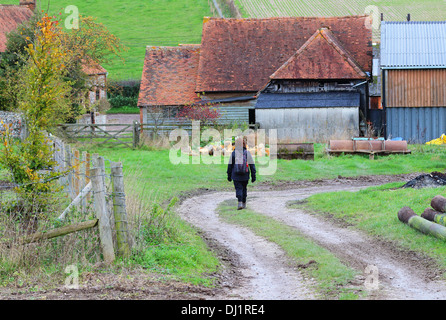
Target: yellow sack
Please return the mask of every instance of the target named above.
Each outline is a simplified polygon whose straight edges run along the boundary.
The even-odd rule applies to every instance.
[[[430,141],[426,142],[426,144],[432,144],[437,145],[446,144],[446,135],[444,134],[442,134],[440,138],[434,139]]]

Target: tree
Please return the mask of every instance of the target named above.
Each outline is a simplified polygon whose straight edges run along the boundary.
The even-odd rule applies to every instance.
[[[220,117],[220,111],[214,105],[207,103],[199,103],[195,104],[188,105],[181,107],[177,115],[177,118],[182,119],[193,121],[199,121],[204,126],[211,124],[215,124],[216,120]]]
[[[20,91],[18,97],[19,108],[27,125],[28,136],[23,142],[12,138],[9,128],[7,126],[2,140],[4,147],[0,157],[0,163],[5,167],[10,169],[15,183],[19,185],[16,189],[26,210],[25,215],[36,219],[45,214],[50,198],[55,192],[56,185],[52,182],[59,177],[61,173],[56,173],[49,170],[55,165],[52,158],[53,152],[47,133],[52,131],[58,123],[62,122],[70,116],[71,108],[69,99],[71,90],[69,82],[63,80],[67,71],[65,67],[69,58],[62,45],[57,21],[46,15],[37,24],[38,28],[34,39],[27,38],[28,44],[25,50],[29,57],[19,72],[19,85]]]
[[[8,50],[2,57],[0,64],[0,74],[4,80],[0,81],[0,103],[7,107],[21,112],[26,123],[28,135],[24,141],[12,138],[10,126],[6,126],[1,141],[4,146],[0,154],[0,164],[11,171],[14,181],[18,186],[16,190],[20,200],[19,206],[26,221],[36,221],[40,218],[46,218],[56,192],[60,188],[54,181],[65,173],[51,171],[54,166],[52,146],[47,135],[55,130],[57,125],[77,116],[75,112],[89,90],[88,77],[83,71],[84,62],[99,64],[106,60],[109,53],[119,54],[121,48],[118,39],[109,33],[106,28],[89,17],[81,19],[80,28],[76,30],[63,30],[57,18],[43,13],[37,15],[14,33],[8,34]]]
[[[89,76],[82,70],[85,65],[94,66],[101,65],[110,61],[110,56],[115,55],[121,58],[121,52],[128,49],[120,43],[120,39],[110,33],[108,29],[101,23],[98,23],[95,18],[80,16],[79,27],[67,31],[61,30],[61,44],[69,55],[66,67],[68,71],[66,80],[71,82],[72,92],[72,101],[76,106],[84,105],[83,101],[88,92],[90,91],[93,84],[88,80]],[[81,110],[80,113],[84,113],[86,110]],[[90,106],[86,104],[87,111]]]
[[[89,76],[83,71],[84,64],[97,65],[109,62],[112,55],[120,56],[121,52],[127,49],[118,38],[109,32],[105,26],[92,17],[80,17],[79,28],[68,30],[61,27],[61,22],[54,15],[51,20],[58,23],[56,27],[61,49],[66,55],[64,67],[66,71],[62,79],[70,83],[71,93],[72,118],[83,114],[89,106],[84,106],[85,98],[92,85],[89,80]],[[17,95],[19,85],[18,78],[20,69],[27,63],[29,56],[28,45],[35,42],[35,38],[40,29],[39,24],[43,17],[48,15],[37,11],[31,19],[19,26],[17,30],[8,34],[7,48],[0,61],[0,109],[7,110],[15,110],[18,104]]]
[[[43,13],[36,10],[35,14],[30,19],[18,26],[17,30],[10,32],[7,36],[6,51],[0,55],[0,110],[4,110],[11,111],[17,109],[18,103],[18,88],[19,71],[26,63],[28,55],[26,49],[29,42],[34,42],[38,22],[43,18]]]

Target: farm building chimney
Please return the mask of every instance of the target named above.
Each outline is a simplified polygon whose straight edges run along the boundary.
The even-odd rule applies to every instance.
[[[33,11],[35,10],[36,6],[36,0],[20,0],[20,6],[28,6],[29,9]]]

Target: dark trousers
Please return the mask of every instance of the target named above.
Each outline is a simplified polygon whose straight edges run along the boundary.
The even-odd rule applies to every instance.
[[[235,188],[236,194],[236,196],[239,202],[246,202],[247,196],[247,189],[248,181],[239,181],[233,180]]]

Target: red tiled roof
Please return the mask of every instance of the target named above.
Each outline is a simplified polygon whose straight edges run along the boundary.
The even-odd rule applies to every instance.
[[[147,47],[138,103],[139,106],[160,105],[158,106],[177,105],[186,105],[198,101],[199,99],[195,91],[200,49],[200,45],[182,45],[177,47]]]
[[[33,13],[27,6],[7,5],[0,5],[0,52],[4,52],[6,49],[7,38],[7,34],[17,29],[18,26],[23,22],[30,19]]]
[[[95,62],[89,61],[84,61],[86,60],[82,61],[82,70],[85,74],[90,75],[96,75],[107,74],[107,70],[102,67],[102,66]]]
[[[322,28],[317,31],[295,54],[270,77],[272,79],[366,79],[367,76],[351,55],[342,46],[330,30],[326,28]]]
[[[259,19],[232,19],[206,18],[203,25],[203,33],[196,91],[201,92],[247,91],[256,92],[265,86],[269,82],[269,77],[303,46],[306,41],[320,28],[329,27],[333,34],[350,54],[365,72],[372,72],[372,31],[366,25],[366,16],[348,16],[344,17],[282,17]]]

